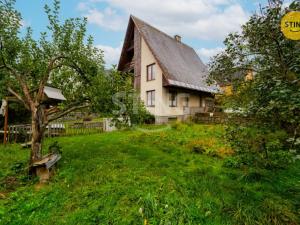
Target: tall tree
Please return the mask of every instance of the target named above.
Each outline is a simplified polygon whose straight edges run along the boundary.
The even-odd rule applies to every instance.
[[[49,23],[46,31],[41,33],[39,39],[33,39],[32,28],[28,27],[25,35],[20,32],[22,17],[14,8],[15,0],[0,0],[0,74],[2,87],[7,87],[7,91],[18,99],[31,113],[32,137],[32,146],[30,160],[30,164],[42,158],[42,140],[45,129],[50,122],[74,110],[85,107],[89,104],[90,100],[89,96],[90,92],[89,90],[94,84],[93,80],[104,74],[103,57],[102,52],[93,46],[93,41],[92,37],[86,37],[86,19],[74,18],[68,19],[63,22],[59,22],[59,16],[60,4],[58,0],[54,0],[53,7],[45,6],[45,12],[48,17]],[[46,109],[43,104],[44,88],[46,84],[51,82],[58,84],[66,96],[67,100],[61,107],[57,107]]]
[[[251,16],[248,22],[242,26],[242,31],[239,33],[232,33],[224,41],[226,49],[215,57],[210,64],[210,78],[222,83],[227,82],[234,83],[236,90],[232,96],[226,99],[230,108],[235,108],[237,112],[242,108],[243,113],[252,118],[259,129],[264,128],[271,130],[282,130],[289,134],[293,143],[291,147],[295,148],[295,143],[300,143],[299,135],[300,123],[300,41],[289,40],[282,34],[280,26],[281,18],[287,13],[291,11],[300,11],[300,1],[293,1],[288,7],[284,7],[283,1],[279,0],[270,0],[268,5],[255,14]],[[253,71],[254,79],[245,82],[244,77],[240,79],[236,79],[236,74],[238,73],[246,75],[249,71]],[[265,141],[266,135],[262,135],[262,144],[259,148],[266,150]],[[265,151],[264,157],[268,158],[269,154]]]
[[[281,19],[287,12],[300,10],[300,3],[296,0],[287,8],[283,8],[283,2],[278,0],[269,1],[269,6],[261,9],[260,13],[254,14],[246,24],[242,26],[242,32],[231,34],[224,41],[226,48],[223,52],[217,55],[210,64],[210,78],[222,82],[234,82],[239,87],[233,96],[235,100],[231,106],[241,107],[245,108],[245,112],[259,118],[272,122],[272,125],[281,126],[290,125],[295,128],[299,123],[300,91],[300,42],[291,40],[285,38],[280,29],[280,23]],[[253,71],[255,79],[245,83],[243,77],[239,80],[233,78],[237,72],[246,74],[248,70]]]
[[[99,111],[103,114],[112,117],[112,121],[117,128],[139,125],[145,123],[150,123],[154,121],[154,117],[148,112],[141,100],[139,95],[134,88],[132,83],[134,74],[128,73],[124,73],[116,70],[116,68],[112,68],[107,74],[106,76],[100,76],[94,80],[95,84],[90,90],[92,94],[89,94],[92,96],[94,104],[93,105],[94,110]]]

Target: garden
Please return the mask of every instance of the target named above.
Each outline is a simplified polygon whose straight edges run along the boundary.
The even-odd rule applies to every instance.
[[[0,146],[1,157],[0,182],[0,224],[139,224],[292,224],[299,224],[299,216],[300,189],[299,182],[300,165],[298,161],[284,170],[252,169],[248,167],[235,168],[232,157],[232,148],[225,143],[225,127],[221,125],[202,125],[176,123],[170,126],[145,126],[130,130],[71,137],[61,137],[45,140],[44,149],[56,141],[61,145],[62,158],[58,165],[55,175],[48,184],[39,184],[38,180],[29,179],[27,172],[29,151],[22,149],[18,145]]]

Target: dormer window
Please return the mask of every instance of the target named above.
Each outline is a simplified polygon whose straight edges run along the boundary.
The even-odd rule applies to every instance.
[[[155,80],[155,73],[154,69],[155,63],[148,65],[147,68],[147,81]]]

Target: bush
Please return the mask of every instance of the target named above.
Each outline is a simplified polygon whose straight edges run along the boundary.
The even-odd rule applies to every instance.
[[[54,143],[53,141],[53,143],[49,145],[48,149],[48,153],[51,154],[62,154],[61,148],[62,150],[62,148],[56,140]]]
[[[201,154],[206,153],[206,149],[204,148],[202,147],[204,146],[198,145],[194,146],[193,145],[192,152],[195,153]]]
[[[143,103],[135,92],[130,92],[125,94],[122,99],[123,106],[125,110],[116,110],[113,115],[113,123],[114,121],[116,127],[119,128],[129,127],[135,125],[147,124],[151,124],[155,122],[155,118],[153,115],[148,112]]]
[[[285,168],[292,160],[292,154],[289,150],[288,146],[286,142],[288,136],[286,132],[282,130],[275,130],[275,131],[252,125],[243,126],[241,125],[233,125],[227,128],[226,137],[235,151],[235,160],[242,165],[271,169],[274,168]],[[230,165],[230,162],[226,162],[225,164]]]
[[[144,115],[143,122],[146,124],[154,124],[155,122],[155,116],[149,113],[147,113]]]

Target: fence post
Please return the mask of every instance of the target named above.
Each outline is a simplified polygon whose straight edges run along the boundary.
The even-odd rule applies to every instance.
[[[4,130],[4,137],[3,141],[4,145],[7,143],[7,139],[8,123],[8,100],[6,97],[6,101],[5,114]]]
[[[48,124],[48,137],[50,137],[50,131],[51,129],[50,128],[51,124]]]
[[[18,142],[17,141],[17,137],[18,133],[17,129],[18,131],[17,126],[13,126],[15,127],[14,132],[15,132],[14,135],[14,143]]]

